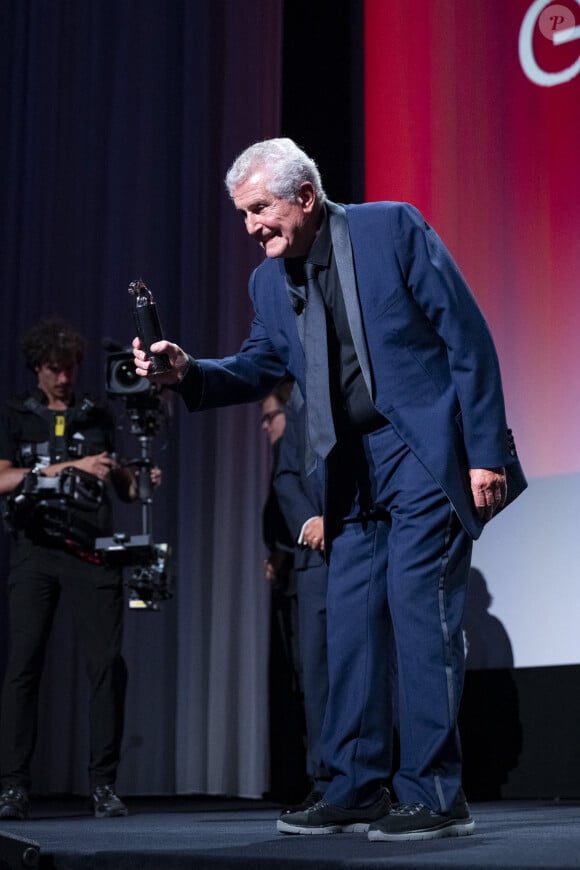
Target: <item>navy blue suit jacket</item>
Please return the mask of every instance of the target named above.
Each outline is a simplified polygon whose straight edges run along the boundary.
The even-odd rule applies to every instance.
[[[476,539],[484,527],[474,508],[469,481],[468,469],[510,466],[518,471],[510,492],[510,501],[526,486],[507,425],[498,359],[488,326],[472,294],[441,240],[414,206],[393,201],[343,206],[328,203],[333,248],[353,334],[359,334],[358,350],[375,405],[447,494],[467,531]],[[248,285],[255,312],[249,337],[236,355],[219,360],[197,360],[203,371],[202,395],[191,393],[187,376],[180,388],[190,409],[202,409],[261,399],[287,371],[291,372],[305,395],[305,361],[294,312],[289,299],[283,259],[266,259],[252,274]]]

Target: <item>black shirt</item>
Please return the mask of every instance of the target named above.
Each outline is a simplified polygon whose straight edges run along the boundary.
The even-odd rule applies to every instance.
[[[114,452],[114,421],[108,407],[86,394],[73,400],[65,412],[48,410],[46,396],[40,389],[36,388],[4,403],[0,408],[0,459],[10,461],[16,468],[31,468],[38,464],[45,465],[72,460],[106,451],[110,453]],[[111,534],[112,523],[110,500],[105,492],[105,498],[91,519],[99,528],[102,535]],[[86,511],[73,509],[71,515],[87,520]]]
[[[304,259],[286,260],[286,268],[293,285],[305,286],[304,265],[306,261],[317,266],[318,280],[326,310],[330,390],[335,426],[338,435],[344,428],[359,432],[368,432],[388,422],[375,408],[363,377],[348,321],[343,294],[333,250],[328,215],[325,207],[322,223],[308,256]]]

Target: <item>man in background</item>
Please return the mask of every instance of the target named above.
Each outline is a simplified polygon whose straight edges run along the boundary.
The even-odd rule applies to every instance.
[[[261,426],[271,446],[271,470],[269,490],[263,511],[263,537],[266,548],[265,575],[270,587],[270,632],[268,677],[269,697],[270,798],[283,804],[295,804],[304,797],[307,786],[306,770],[304,709],[298,644],[299,628],[296,575],[294,568],[295,544],[274,483],[277,473],[286,425],[287,404],[292,390],[292,380],[286,380],[277,386],[261,403]]]
[[[294,566],[298,607],[298,634],[306,726],[306,764],[311,788],[304,800],[294,810],[304,809],[322,799],[330,778],[322,760],[321,736],[328,694],[328,674],[326,624],[326,603],[328,570],[324,554],[324,525],[323,520],[324,482],[324,468],[322,463],[317,463],[313,474],[306,474],[306,419],[304,402],[296,385],[285,408],[286,420],[273,481],[279,504],[295,544]]]

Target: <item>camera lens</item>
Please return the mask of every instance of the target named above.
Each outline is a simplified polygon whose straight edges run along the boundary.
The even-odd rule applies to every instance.
[[[142,392],[149,389],[149,385],[146,379],[139,376],[136,372],[132,355],[131,357],[115,361],[111,366],[109,380],[110,382],[109,387],[111,391],[123,395],[133,393]]]
[[[140,379],[136,373],[134,363],[127,361],[121,361],[116,369],[115,374],[118,383],[125,388],[132,388]]]

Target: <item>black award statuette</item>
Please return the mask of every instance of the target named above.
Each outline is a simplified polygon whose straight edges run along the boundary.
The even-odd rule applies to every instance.
[[[151,374],[155,375],[171,370],[167,354],[156,354],[149,352],[152,344],[163,339],[162,331],[155,302],[151,293],[140,278],[129,285],[128,292],[133,296],[133,312],[138,336],[141,344],[141,348],[147,354],[147,358],[152,361]]]

